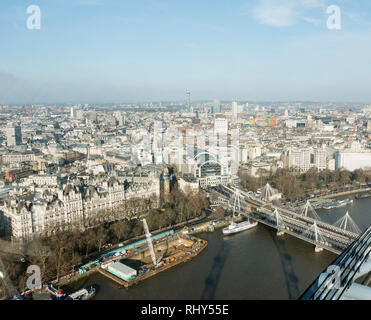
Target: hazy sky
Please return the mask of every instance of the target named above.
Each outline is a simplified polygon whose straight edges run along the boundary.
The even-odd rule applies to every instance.
[[[0,11],[0,103],[73,102],[101,102],[185,99],[185,91],[189,87],[193,99],[288,100],[342,101],[371,102],[371,1],[365,0],[184,0],[1,0]],[[26,23],[28,16],[26,9],[33,3],[41,8],[41,30],[28,30]],[[341,30],[329,30],[326,25],[329,15],[325,12],[329,5],[338,5],[341,10]]]

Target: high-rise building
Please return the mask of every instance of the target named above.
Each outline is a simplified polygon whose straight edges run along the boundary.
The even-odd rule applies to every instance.
[[[250,160],[254,160],[256,158],[261,157],[261,147],[259,146],[252,146],[248,148],[248,156]]]
[[[303,172],[307,172],[310,168],[315,167],[319,170],[325,170],[327,166],[327,154],[326,149],[322,148],[302,148],[298,149],[294,148],[290,148],[285,152],[286,160],[286,166],[290,168],[296,168]]]
[[[84,118],[84,113],[81,109],[77,109],[79,110],[76,110],[76,119],[81,120],[85,119]]]
[[[215,99],[213,105],[213,112],[211,113],[220,113],[221,111],[221,107],[220,100]]]
[[[76,109],[73,105],[70,109],[70,115],[71,119],[75,119],[77,114],[76,113],[77,110]]]
[[[190,96],[191,94],[189,90],[187,89],[186,93],[187,99],[187,112],[191,112],[192,111],[191,109]]]
[[[238,105],[236,101],[233,101],[232,104],[232,118],[233,122],[237,122],[238,118]]]
[[[226,135],[228,134],[228,120],[224,118],[216,118],[214,122],[214,132]]]
[[[93,121],[97,121],[97,115],[95,111],[91,110],[92,111],[89,111],[87,115],[87,119],[93,122]]]
[[[13,146],[22,144],[22,138],[21,127],[17,125],[15,126],[9,127],[6,129],[7,143],[8,146]]]

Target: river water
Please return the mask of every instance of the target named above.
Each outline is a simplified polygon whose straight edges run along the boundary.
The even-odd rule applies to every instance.
[[[286,234],[280,237],[276,237],[276,231],[266,226],[260,224],[255,228],[227,237],[223,235],[221,229],[211,233],[205,233],[198,236],[208,241],[208,246],[201,254],[191,261],[175,267],[128,289],[121,287],[114,282],[97,273],[75,284],[73,289],[95,284],[98,289],[95,299],[129,300],[133,299],[142,300],[150,299],[171,300],[181,299],[185,300],[196,299],[297,299],[300,295],[327,266],[336,258],[335,254],[325,251],[316,254],[312,245]],[[343,216],[347,210],[361,230],[365,230],[371,223],[371,197],[366,199],[354,200],[353,204],[342,208],[318,211],[319,215],[323,221],[333,223]]]

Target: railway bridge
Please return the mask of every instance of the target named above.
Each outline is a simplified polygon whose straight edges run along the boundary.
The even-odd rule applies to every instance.
[[[236,213],[243,215],[277,230],[277,236],[286,233],[305,241],[314,245],[316,251],[321,251],[325,249],[339,255],[353,242],[360,236],[361,232],[348,213],[332,225],[328,223],[321,221],[319,217],[312,206],[309,201],[299,210],[285,207],[276,202],[278,192],[266,184],[259,198],[253,193],[244,191],[234,187],[220,186],[214,187],[217,196],[213,204],[215,206],[222,206],[226,208],[233,208]]]

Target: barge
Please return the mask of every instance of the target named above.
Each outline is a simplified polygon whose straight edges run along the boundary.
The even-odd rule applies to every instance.
[[[195,257],[203,251],[208,244],[206,240],[199,239],[191,236],[186,235],[180,237],[173,242],[170,246],[166,245],[163,249],[163,255],[156,265],[147,261],[148,257],[147,252],[138,252],[134,260],[141,259],[144,263],[138,268],[130,268],[127,264],[127,259],[121,260],[119,264],[116,262],[109,262],[100,266],[98,270],[101,274],[121,285],[128,288],[140,282],[156,275],[175,266],[188,261]],[[174,246],[174,242],[178,244],[178,246]]]

